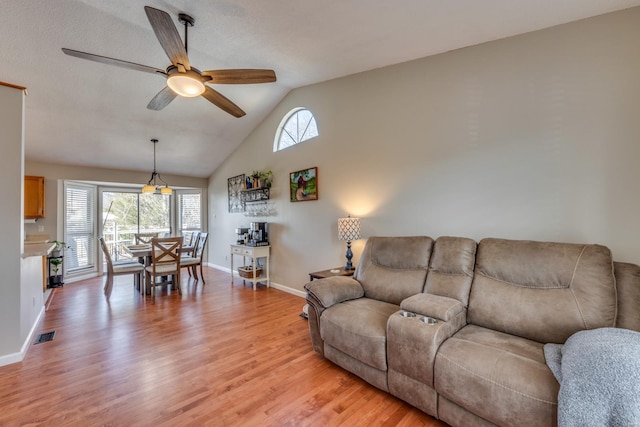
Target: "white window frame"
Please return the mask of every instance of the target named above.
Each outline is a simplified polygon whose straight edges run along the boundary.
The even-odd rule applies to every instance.
[[[93,277],[99,270],[97,251],[97,223],[98,215],[95,214],[98,207],[97,197],[98,199],[98,189],[96,185],[74,181],[63,181],[62,202],[62,210],[63,238],[65,242],[71,241],[70,237],[67,233],[67,211],[66,207],[67,199],[67,190],[69,187],[74,188],[82,188],[87,190],[93,194],[93,205],[94,213],[93,224],[91,232],[91,251],[93,255],[92,265],[85,268],[79,269],[72,272],[67,271],[68,263],[63,262],[63,274],[64,280],[71,279],[80,280],[89,277]]]
[[[203,204],[204,201],[202,189],[181,189],[174,191],[175,196],[174,200],[175,204],[174,209],[175,215],[175,219],[176,233],[181,233],[185,230],[182,229],[182,218],[180,208],[180,196],[190,194],[198,194],[200,197],[200,229],[196,230],[189,229],[186,231],[203,231],[203,226],[205,222],[204,214],[205,210]]]
[[[279,151],[298,145],[299,143],[307,141],[317,137],[319,134],[317,122],[315,116],[311,110],[305,107],[296,107],[288,112],[281,121],[276,131],[274,139],[273,152]],[[313,122],[314,122],[317,133],[318,134],[305,138],[306,130],[302,132],[302,138],[298,140],[291,135],[287,133],[294,143],[285,147],[281,147],[281,142],[283,134],[286,130],[285,128],[289,121],[298,115],[302,111],[308,111],[311,115],[311,119],[308,124],[307,127]]]

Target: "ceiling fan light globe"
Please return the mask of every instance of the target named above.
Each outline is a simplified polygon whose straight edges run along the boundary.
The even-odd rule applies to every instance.
[[[172,91],[181,96],[186,97],[196,97],[205,92],[205,86],[199,78],[185,73],[177,73],[170,75],[167,79],[167,84]]]
[[[155,193],[156,189],[157,188],[153,185],[146,184],[148,185],[143,186],[141,192],[144,193]]]

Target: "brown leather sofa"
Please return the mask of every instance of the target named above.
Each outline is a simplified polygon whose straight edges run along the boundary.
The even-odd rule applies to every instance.
[[[559,384],[546,364],[543,349],[544,343],[563,343],[575,332],[603,327],[619,327],[640,331],[640,266],[613,262],[609,249],[604,246],[495,239],[484,239],[478,243],[466,237],[409,237],[373,237],[368,240],[353,278],[333,276],[306,284],[310,334],[313,347],[319,354],[377,387],[454,426],[553,426],[557,424],[557,400]]]

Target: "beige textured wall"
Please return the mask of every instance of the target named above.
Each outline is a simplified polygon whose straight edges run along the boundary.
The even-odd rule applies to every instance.
[[[639,263],[640,218],[640,194],[636,189],[640,179],[640,77],[640,7],[293,90],[210,178],[210,230],[213,236],[209,257],[213,264],[228,268],[228,244],[235,240],[234,227],[248,224],[252,219],[227,212],[227,178],[257,169],[273,169],[275,180],[273,195],[277,215],[263,219],[272,223],[272,274],[275,283],[301,290],[309,272],[343,264],[345,245],[337,239],[336,219],[348,213],[362,217],[363,237],[378,235],[458,235],[478,239],[489,237],[599,243],[609,246],[617,260]],[[271,152],[275,130],[284,114],[298,105],[310,108],[316,116],[320,137],[278,153]],[[314,166],[319,168],[319,201],[289,203],[287,186],[288,172]],[[364,240],[355,245],[359,255]]]

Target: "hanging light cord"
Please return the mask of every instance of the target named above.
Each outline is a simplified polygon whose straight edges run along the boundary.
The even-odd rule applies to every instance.
[[[153,153],[154,151],[153,171],[150,179],[148,183],[148,185],[152,185],[157,187],[156,182],[156,177],[166,186],[164,187],[168,187],[168,184],[161,178],[159,173],[156,172],[156,145],[158,141],[157,139],[152,139],[151,142],[153,142],[154,146],[153,145],[154,148]]]

